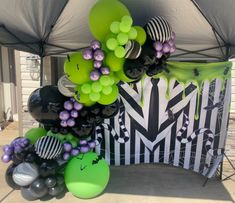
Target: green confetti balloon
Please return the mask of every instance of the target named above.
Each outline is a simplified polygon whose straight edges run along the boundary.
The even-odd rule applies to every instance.
[[[71,193],[75,196],[80,198],[84,198],[84,199],[96,197],[97,195],[101,194],[106,187],[108,183],[110,175],[109,167],[105,160],[104,159],[93,152],[89,152],[84,154],[79,154],[79,155],[71,159],[66,166],[64,175],[65,181],[66,186]]]
[[[120,45],[125,45],[128,41],[128,35],[124,33],[119,33],[117,36],[117,40]]]
[[[121,22],[114,21],[116,22],[112,22],[111,26],[110,24],[110,29],[112,33],[117,34],[120,32],[120,27],[119,29],[120,23]]]
[[[29,130],[25,133],[24,137],[30,140],[30,144],[35,144],[38,139],[46,135],[47,135],[47,131],[43,128],[39,127],[37,128],[33,128]]]
[[[66,75],[67,75],[69,80],[76,84],[83,84],[90,81],[90,77],[89,79],[90,73],[93,69],[93,64],[92,60],[84,60],[81,52],[77,52],[70,55],[69,58],[67,58],[64,64],[64,71]]]
[[[129,38],[129,39],[133,40],[136,39],[137,35],[137,30],[136,29],[132,27],[129,32],[128,34]]]
[[[118,41],[116,39],[112,38],[111,38],[107,40],[106,45],[109,50],[115,50],[115,49],[118,45]]]
[[[123,58],[124,57],[126,52],[124,47],[120,46],[119,46],[115,48],[114,52],[115,56],[119,58]]]
[[[111,81],[110,77],[106,75],[102,75],[99,80],[99,81],[102,86],[107,86],[111,85]]]
[[[81,87],[81,89],[82,93],[87,94],[91,93],[91,88],[92,88],[90,84],[86,83],[87,84],[83,84]]]
[[[110,25],[115,21],[120,21],[120,19],[124,16],[130,16],[130,14],[128,10],[124,4],[117,0],[100,0],[90,9],[89,18],[89,27],[91,32],[95,38],[101,41],[104,41],[105,37],[109,34],[110,30]]]
[[[117,85],[113,85],[112,88],[112,92],[110,94],[106,95],[102,93],[101,92],[101,97],[99,101],[98,99],[98,103],[99,103],[103,105],[108,105],[114,103],[118,97],[119,93]]]
[[[91,92],[89,95],[90,100],[94,102],[98,101],[100,99],[101,95],[100,94],[95,92]]]
[[[102,84],[101,86],[100,82],[96,81],[92,83],[92,87],[91,88],[93,92],[97,92],[97,93],[102,91]]]
[[[147,36],[145,31],[142,27],[138,26],[134,26],[133,28],[137,31],[137,36],[135,40],[141,45],[143,45],[145,43]]]
[[[107,87],[103,87],[102,92],[104,95],[108,95],[112,93],[113,89],[112,91],[112,86],[105,86]]]
[[[106,56],[105,60],[105,64],[109,67],[111,71],[118,71],[122,69],[125,61],[125,58],[120,58],[116,57],[114,53],[112,52],[108,52],[108,54]]]

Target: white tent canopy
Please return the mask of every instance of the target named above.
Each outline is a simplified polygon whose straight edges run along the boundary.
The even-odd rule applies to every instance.
[[[96,0],[83,1],[75,0],[0,0],[0,44],[6,46],[36,54],[42,57],[50,55],[59,55],[68,52],[78,50],[87,46],[93,38],[89,30],[88,21],[89,10],[95,4]],[[130,11],[134,20],[135,25],[144,26],[152,16],[163,16],[168,20],[176,34],[176,41],[177,51],[171,58],[191,60],[207,60],[211,59],[220,60],[226,60],[232,56],[235,52],[234,46],[235,44],[235,25],[233,19],[233,13],[235,9],[235,0],[229,0],[224,1],[218,0],[155,0],[121,0]]]

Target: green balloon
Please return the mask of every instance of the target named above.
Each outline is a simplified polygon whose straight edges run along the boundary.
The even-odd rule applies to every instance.
[[[113,24],[110,25],[110,29],[112,33],[117,34],[120,32],[120,27],[119,29],[120,23],[120,22],[115,21],[111,23]]]
[[[124,33],[128,33],[130,31],[131,27],[130,25],[129,25],[125,22],[121,22],[119,27],[120,31]]]
[[[123,16],[130,16],[130,14],[126,6],[117,0],[99,0],[91,9],[89,15],[89,27],[91,32],[95,38],[103,42],[106,36],[110,31],[110,25],[115,21],[120,21]]]
[[[120,58],[116,57],[114,53],[112,52],[108,52],[106,56],[105,61],[106,65],[110,68],[111,71],[118,71],[122,69],[125,61],[125,58]]]
[[[111,38],[107,40],[106,45],[109,50],[115,50],[115,49],[118,45],[118,41],[114,38]]]
[[[105,160],[93,152],[89,152],[84,154],[79,154],[79,155],[71,159],[66,166],[64,175],[65,181],[66,186],[71,193],[75,196],[77,197],[86,199],[95,197],[102,193],[106,187],[108,183],[110,175],[109,167]]]
[[[130,26],[131,28],[133,21],[131,16],[123,16],[121,20],[121,22],[125,23],[125,24]]]
[[[98,92],[102,91],[102,84],[101,86],[100,82],[96,81],[94,83],[93,81],[91,88],[93,92]]]
[[[112,88],[112,92],[110,94],[106,95],[102,93],[101,92],[101,96],[100,100],[96,101],[99,103],[103,105],[108,105],[113,103],[117,100],[119,93],[117,85],[113,85]]]
[[[95,102],[99,100],[101,96],[100,97],[100,93],[95,92],[91,92],[89,95],[90,100],[94,102]]]
[[[128,35],[124,33],[119,33],[117,36],[117,40],[120,45],[125,45],[128,41]]]
[[[46,135],[47,133],[47,131],[43,128],[39,127],[37,128],[33,128],[29,130],[25,133],[24,137],[30,140],[30,144],[35,144],[38,139]]]
[[[113,89],[112,91],[112,86],[105,86],[107,87],[103,87],[102,92],[104,95],[108,95],[112,93]]]
[[[69,141],[71,144],[73,148],[77,147],[78,145],[77,141],[73,139]]]
[[[107,75],[102,75],[99,80],[100,84],[103,86],[107,86],[111,85],[112,82],[109,76]]]
[[[121,71],[114,72],[116,78],[117,78],[121,81],[127,82],[131,82],[134,81],[134,80],[127,77],[123,71],[123,69],[119,70]]]
[[[84,84],[81,86],[81,89],[82,93],[87,94],[91,93],[91,85],[88,83]]]
[[[115,48],[114,52],[115,56],[119,58],[123,58],[124,57],[126,52],[124,47],[120,46],[119,46]]]
[[[138,34],[136,29],[132,27],[129,32],[128,35],[130,40],[131,39],[133,40],[136,39],[137,35]]]
[[[145,43],[147,36],[145,31],[142,27],[138,26],[134,26],[133,28],[137,31],[137,36],[135,40],[141,45],[143,45]]]
[[[66,60],[64,64],[64,71],[66,75],[67,75],[69,80],[76,84],[80,84],[80,85],[90,81],[90,73],[93,69],[93,64],[92,60],[84,60],[81,52],[77,52],[70,55]]]
[[[89,97],[89,94],[86,94],[82,93],[81,88],[81,86],[78,86],[74,89],[76,90],[78,95],[75,95],[74,97],[76,101],[83,104],[84,105],[89,107],[90,106],[94,105],[96,103],[92,101],[91,101]]]

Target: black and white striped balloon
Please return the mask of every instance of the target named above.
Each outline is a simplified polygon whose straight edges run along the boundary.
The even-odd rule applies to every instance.
[[[131,40],[126,44],[125,49],[126,51],[125,58],[131,59],[135,59],[139,57],[141,53],[142,49],[141,45],[136,41],[132,40]]]
[[[59,156],[62,152],[63,146],[61,142],[56,138],[52,136],[44,136],[37,141],[35,145],[35,150],[39,157],[43,158],[44,159],[53,159]]]
[[[170,25],[167,20],[160,16],[158,16],[153,18],[147,23],[146,27],[146,31],[149,37],[154,41],[158,41],[163,42],[167,41],[171,38],[172,34],[172,29]]]

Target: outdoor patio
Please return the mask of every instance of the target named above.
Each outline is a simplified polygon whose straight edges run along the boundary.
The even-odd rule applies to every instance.
[[[71,202],[117,203],[137,202],[146,203],[165,202],[169,203],[174,202],[201,203],[208,202],[235,202],[235,176],[223,182],[217,179],[210,180],[205,187],[202,186],[205,180],[205,177],[195,173],[178,168],[170,167],[165,165],[151,164],[143,164],[141,165],[124,166],[116,167],[111,167],[111,177],[108,186],[103,194],[96,198],[89,200],[83,200],[76,198],[69,193],[67,193],[63,199],[52,199],[47,202]],[[7,165],[2,163],[0,165],[0,203],[11,203],[17,201],[17,203],[22,203],[27,201],[22,198],[20,191],[15,191],[8,187],[4,179],[4,175],[7,167]],[[235,121],[230,120],[230,123],[228,133],[227,148],[226,152],[230,159],[235,163]],[[9,143],[17,134],[16,122],[7,127],[4,131],[0,133],[0,142],[1,147],[5,144]],[[234,172],[226,160],[224,163],[224,169],[223,178]]]

